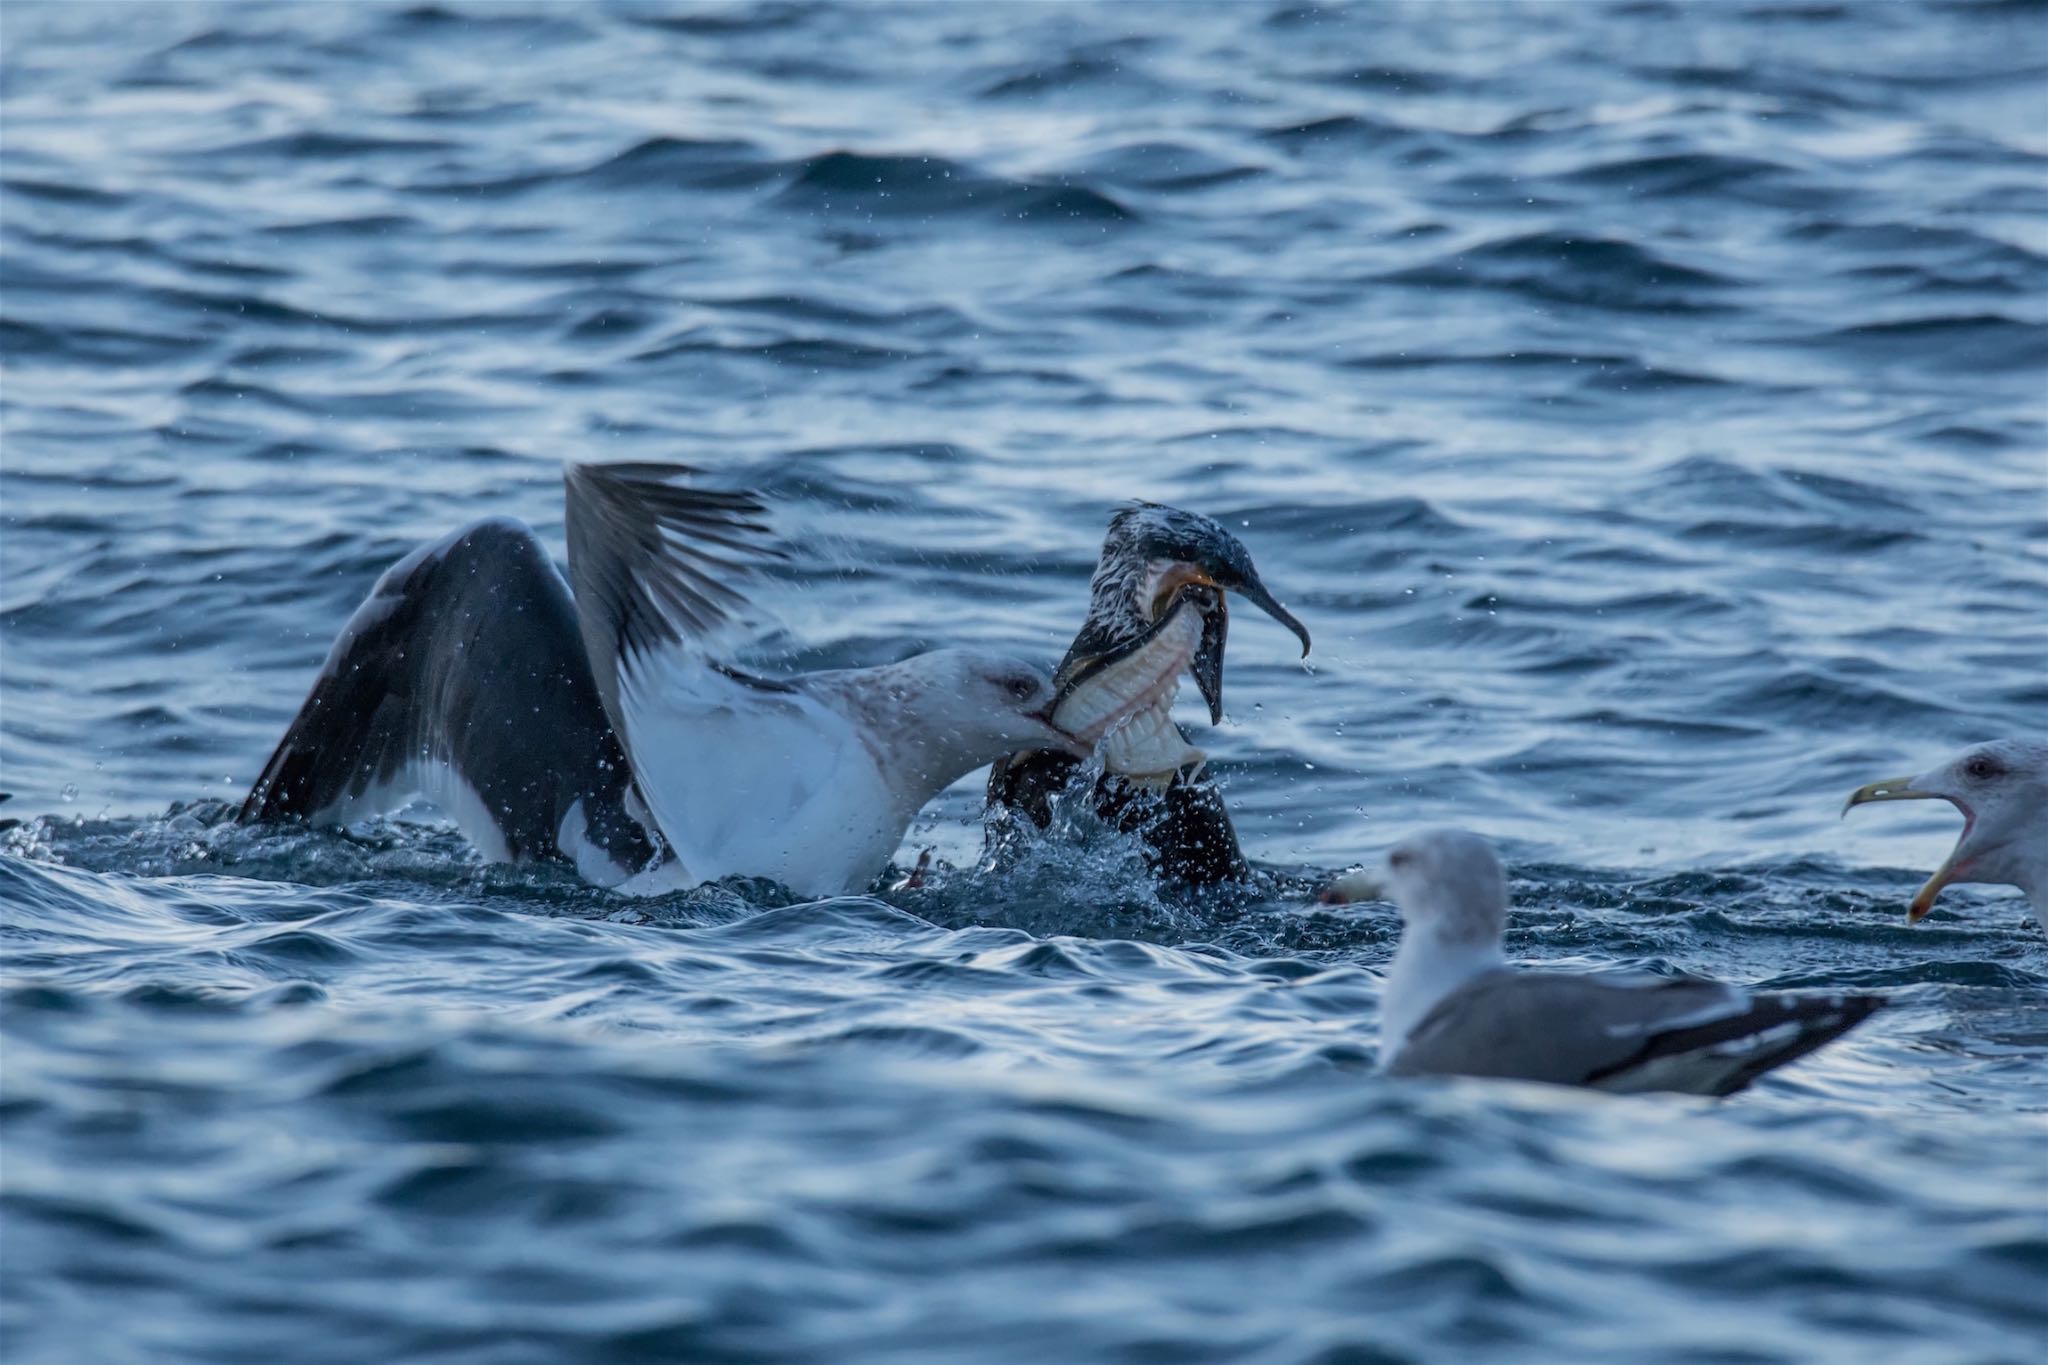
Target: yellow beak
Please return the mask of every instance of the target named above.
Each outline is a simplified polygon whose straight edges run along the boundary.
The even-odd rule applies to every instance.
[[[1931,799],[1948,799],[1938,794],[1913,787],[1911,777],[1899,777],[1870,783],[1853,791],[1844,805],[1843,814],[1859,805],[1884,801]],[[1960,838],[1957,847],[1916,893],[1909,905],[1909,923],[1917,923],[1929,913],[1939,893],[1947,884],[1955,869],[1956,854],[1962,844]]]
[[[1884,801],[1921,799],[1938,799],[1937,794],[1914,788],[1910,777],[1899,777],[1870,783],[1857,789],[1848,797],[1843,809],[1844,815],[1850,809],[1863,804]]]

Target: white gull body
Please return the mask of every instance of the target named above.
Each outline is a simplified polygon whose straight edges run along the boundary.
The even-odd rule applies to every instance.
[[[244,804],[242,817],[344,824],[428,796],[491,860],[566,859],[591,883],[650,894],[735,875],[771,878],[807,896],[862,890],[883,870],[917,811],[948,784],[1022,745],[1087,753],[1089,745],[1049,722],[1050,678],[1038,665],[981,650],[938,650],[883,666],[763,678],[730,667],[716,645],[738,626],[752,569],[778,555],[752,495],[699,488],[683,466],[569,466],[565,473],[569,573],[566,585],[532,531],[514,520],[490,518],[416,551],[388,570],[342,632],[312,690]]]

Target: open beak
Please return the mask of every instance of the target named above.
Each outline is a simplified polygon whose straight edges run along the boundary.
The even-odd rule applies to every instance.
[[[1954,849],[1916,893],[1909,905],[1909,923],[1917,923],[1929,913],[1940,892],[1959,872],[1959,858],[1974,821],[1974,814],[1951,797],[1916,787],[1913,778],[1902,777],[1877,781],[1856,789],[1845,801],[1843,814],[1860,805],[1885,801],[1934,799],[1951,801],[1965,815],[1965,825]]]
[[[1211,725],[1220,724],[1223,716],[1222,685],[1224,659],[1228,626],[1228,609],[1224,594],[1219,588],[1215,594],[1215,607],[1204,614],[1202,634],[1190,664],[1190,670],[1200,692],[1208,707]]]
[[[1186,595],[1202,614],[1202,634],[1188,666],[1209,711],[1211,725],[1222,722],[1222,679],[1228,627],[1228,607],[1223,585],[1200,565],[1181,561],[1162,574],[1154,588],[1150,614],[1155,622],[1163,622],[1177,604],[1176,599],[1190,588],[1198,590]]]
[[[1207,671],[1204,694],[1220,684],[1222,592],[1206,576],[1182,576],[1154,597],[1158,615],[1144,632],[1097,654],[1069,654],[1055,675],[1056,694],[1053,705],[1044,713],[1049,725],[1081,749],[1082,757],[1091,756],[1103,737],[1152,707],[1162,694],[1170,696],[1175,679],[1184,670]],[[1215,661],[1198,666],[1197,656],[1211,638],[1216,641]]]
[[[1256,578],[1221,581],[1213,579],[1190,566],[1182,566],[1188,576],[1180,581],[1208,583],[1217,589],[1215,608],[1205,614],[1203,634],[1191,664],[1191,672],[1208,707],[1212,724],[1220,724],[1223,716],[1222,677],[1228,626],[1228,613],[1224,590],[1227,586],[1284,626],[1302,642],[1304,658],[1310,653],[1311,641],[1307,629],[1273,597]]]
[[[1058,714],[1067,702],[1098,682],[1126,660],[1143,655],[1176,674],[1184,668],[1193,675],[1214,725],[1223,718],[1223,676],[1229,617],[1226,590],[1236,590],[1295,634],[1308,652],[1309,636],[1306,628],[1280,605],[1257,579],[1183,559],[1167,566],[1147,585],[1150,625],[1140,634],[1098,654],[1069,654],[1056,674],[1057,700],[1049,714]],[[1153,688],[1166,682],[1166,675],[1147,672],[1131,675],[1127,669],[1123,680],[1113,685],[1132,693],[1126,702],[1107,712],[1093,703],[1068,712],[1067,719],[1083,735],[1099,738],[1147,706],[1139,687]],[[1171,629],[1174,641],[1185,641],[1186,620],[1181,613],[1196,612],[1201,627],[1191,649],[1176,642],[1173,655],[1151,654]]]

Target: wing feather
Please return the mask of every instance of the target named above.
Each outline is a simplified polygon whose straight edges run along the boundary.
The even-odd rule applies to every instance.
[[[764,504],[751,493],[703,488],[691,482],[702,474],[691,466],[638,462],[601,465],[570,464],[565,467],[566,519],[570,579],[586,649],[608,714],[623,734],[628,729],[620,708],[620,681],[659,651],[680,647],[708,655],[713,635],[746,615],[751,605],[743,587],[760,564],[786,556],[773,542]]]

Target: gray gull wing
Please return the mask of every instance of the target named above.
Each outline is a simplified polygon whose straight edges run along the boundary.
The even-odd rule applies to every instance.
[[[340,633],[307,697],[240,809],[242,821],[298,818],[321,824],[347,824],[425,795],[459,823],[472,842],[500,860],[566,857],[589,879],[611,883],[647,865],[658,849],[637,817],[631,768],[602,707],[567,586],[534,533],[515,519],[490,517],[417,549],[386,571]]]
[[[1531,1080],[1623,1091],[1667,1090],[1716,1095],[1734,1094],[1759,1076],[1836,1038],[1884,1004],[1881,997],[1838,994],[1753,994],[1703,978],[1629,974],[1587,975],[1502,969],[1489,971],[1453,991],[1424,1017],[1386,1064],[1390,1075],[1438,1074]]]

